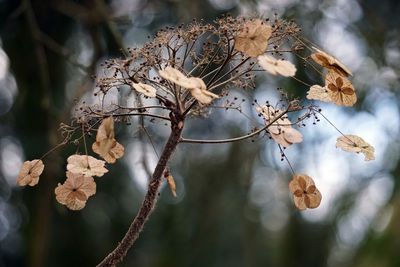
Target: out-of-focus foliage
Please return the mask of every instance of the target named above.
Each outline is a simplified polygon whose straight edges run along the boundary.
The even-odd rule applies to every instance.
[[[154,168],[155,156],[147,138],[141,138],[136,126],[117,127],[118,140],[127,148],[122,162],[116,163],[97,185],[97,192],[80,212],[71,212],[56,202],[53,188],[65,179],[66,156],[78,148],[58,149],[45,162],[46,168],[36,188],[17,188],[16,183],[19,168],[25,160],[37,158],[63,140],[57,130],[60,122],[68,122],[76,102],[90,99],[93,82],[90,76],[102,71],[99,65],[104,59],[121,55],[121,48],[143,44],[158,28],[190,21],[194,18],[210,21],[227,12],[238,14],[261,14],[272,18],[276,11],[280,16],[295,20],[309,39],[342,60],[353,71],[353,80],[359,99],[355,109],[334,107],[328,103],[321,105],[325,115],[344,133],[361,135],[376,148],[376,162],[364,162],[360,155],[347,155],[335,149],[336,132],[324,121],[304,128],[304,145],[288,149],[287,154],[294,168],[312,176],[323,196],[321,206],[316,210],[301,212],[295,210],[287,187],[291,174],[271,141],[263,139],[227,145],[181,145],[176,152],[170,167],[177,186],[177,198],[173,198],[166,185],[156,209],[123,266],[399,266],[398,250],[400,239],[397,223],[399,216],[399,127],[400,19],[400,5],[398,1],[350,0],[321,1],[313,0],[274,0],[254,1],[222,0],[163,1],[113,0],[108,1],[34,0],[10,1],[0,1],[0,266],[92,266],[99,262],[121,239],[142,201],[146,179],[146,168]],[[210,114],[209,120],[193,119],[186,135],[206,137],[237,136],[242,129],[233,125],[247,124],[239,113],[220,111]],[[276,87],[283,87],[293,95],[305,98],[307,87],[293,81],[285,82],[274,79],[259,79],[255,94],[259,100],[277,100]],[[167,126],[153,125],[148,129],[158,150],[165,141]],[[317,78],[300,73],[302,80],[311,82]],[[227,117],[226,123],[221,125],[219,116]],[[249,111],[251,107],[246,101],[242,109]],[[143,162],[143,153],[149,162]]]

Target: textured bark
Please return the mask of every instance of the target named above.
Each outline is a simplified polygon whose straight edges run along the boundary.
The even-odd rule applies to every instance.
[[[172,154],[179,142],[183,126],[183,121],[176,118],[178,117],[171,112],[171,133],[166,144],[151,178],[146,195],[138,213],[133,221],[124,237],[118,245],[102,262],[97,265],[97,267],[111,266],[115,266],[122,261],[124,257],[135,242],[152,212],[156,204],[159,190],[162,182],[163,173]]]

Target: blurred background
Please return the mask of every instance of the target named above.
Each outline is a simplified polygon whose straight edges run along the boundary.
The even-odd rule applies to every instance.
[[[296,172],[305,173],[313,177],[323,196],[321,207],[299,213],[294,207],[287,186],[292,174],[286,163],[280,161],[280,154],[273,142],[264,138],[232,144],[212,145],[182,144],[176,152],[171,163],[171,170],[177,183],[178,197],[174,199],[164,186],[156,209],[137,242],[121,266],[159,267],[164,266],[356,266],[400,266],[400,191],[399,131],[400,65],[400,2],[385,0],[266,0],[262,1],[250,0],[56,0],[0,0],[0,266],[93,266],[111,251],[123,236],[143,199],[147,178],[145,170],[155,166],[156,157],[148,141],[139,138],[136,126],[118,127],[118,137],[128,150],[122,161],[111,167],[108,174],[97,180],[97,194],[90,198],[85,209],[78,212],[71,212],[56,202],[53,191],[56,185],[65,179],[65,158],[75,151],[73,146],[56,151],[44,160],[46,168],[37,187],[16,187],[16,178],[23,160],[38,158],[62,140],[58,129],[60,122],[69,122],[75,104],[92,93],[93,83],[91,76],[101,70],[98,65],[108,58],[122,56],[120,48],[143,44],[158,29],[197,19],[209,22],[228,12],[234,15],[258,14],[271,18],[275,12],[281,17],[295,20],[302,28],[305,37],[343,61],[353,72],[353,80],[359,99],[354,108],[337,107],[331,104],[322,104],[323,113],[345,134],[358,134],[375,147],[376,161],[365,162],[362,155],[349,154],[335,148],[335,140],[340,134],[324,120],[313,126],[311,121],[301,130],[305,137],[304,143],[287,149],[286,154]],[[208,119],[193,119],[185,133],[187,137],[217,138],[240,135],[246,131],[246,118],[232,112],[215,111]],[[293,95],[303,97],[308,88],[294,81],[274,79],[265,75],[258,79],[254,94],[260,102],[269,99],[273,104],[279,97],[275,87],[283,87]],[[161,149],[169,128],[161,124],[153,124],[150,129],[156,148]],[[323,83],[319,79],[300,72],[299,77],[308,82]],[[251,106],[248,100],[243,105],[243,111],[251,113]]]

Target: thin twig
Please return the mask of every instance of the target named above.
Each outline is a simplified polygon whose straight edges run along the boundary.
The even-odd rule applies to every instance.
[[[222,139],[213,140],[209,140],[193,139],[181,138],[179,142],[182,143],[189,143],[210,144],[214,144],[229,143],[244,140],[255,136],[264,131],[283,116],[289,112],[289,108],[287,110],[283,112],[276,117],[269,123],[263,127],[249,134],[234,138]]]

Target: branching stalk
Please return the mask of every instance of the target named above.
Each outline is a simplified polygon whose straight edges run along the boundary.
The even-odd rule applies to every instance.
[[[129,228],[124,237],[118,245],[102,262],[97,265],[97,267],[114,266],[123,260],[124,257],[137,239],[145,224],[152,212],[156,204],[159,190],[161,185],[163,173],[172,154],[179,142],[183,126],[183,121],[176,118],[176,116],[172,115],[172,127],[171,133],[162,153],[149,183],[147,192],[143,202],[138,213]]]

